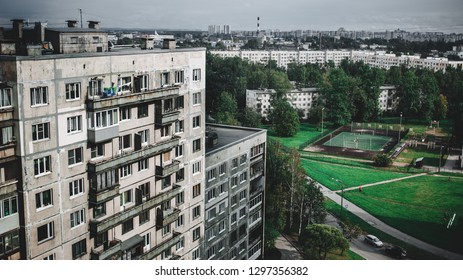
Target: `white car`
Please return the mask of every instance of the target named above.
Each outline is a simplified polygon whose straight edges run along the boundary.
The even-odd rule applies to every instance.
[[[382,247],[383,245],[382,241],[379,240],[376,236],[372,235],[366,235],[365,237],[365,241],[376,247]]]

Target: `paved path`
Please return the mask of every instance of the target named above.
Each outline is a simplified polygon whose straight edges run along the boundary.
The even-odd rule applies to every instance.
[[[374,227],[392,236],[416,247],[427,251],[435,255],[440,256],[446,259],[463,260],[463,255],[462,255],[445,250],[424,242],[418,239],[408,235],[386,224],[344,198],[343,200],[343,206],[349,211],[362,219],[367,222]],[[341,196],[336,192],[330,190],[324,186],[319,184],[321,190],[323,194],[332,200],[340,205],[341,203]]]
[[[303,260],[303,258],[299,252],[288,240],[285,236],[281,235],[276,239],[275,243],[275,247],[281,252],[281,260]]]
[[[412,178],[422,176],[427,175],[427,173],[421,173],[417,174],[405,177],[397,178],[389,180],[367,184],[359,186],[354,187],[344,188],[344,191],[354,190],[360,188],[358,187],[363,187],[361,188],[372,186],[385,184],[398,181]],[[337,191],[335,192],[341,192],[341,190]]]

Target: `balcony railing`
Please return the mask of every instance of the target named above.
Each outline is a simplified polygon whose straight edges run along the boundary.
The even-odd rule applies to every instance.
[[[156,113],[155,116],[155,125],[160,126],[166,125],[167,124],[172,123],[178,120],[178,116],[180,112],[180,111],[176,109],[173,109],[169,111],[165,111],[160,113]]]
[[[149,251],[142,255],[139,259],[144,260],[149,260],[153,259],[164,251],[168,249],[177,244],[180,239],[182,235],[181,234],[174,231],[171,238],[159,244],[153,248]]]
[[[0,108],[0,121],[4,121],[11,120],[14,118],[14,107],[10,106],[12,107],[4,107]]]
[[[104,249],[100,251],[92,250],[92,259],[102,260],[114,258],[117,259],[126,251],[132,250],[131,249],[139,246],[139,250],[135,250],[141,252],[144,240],[140,235],[135,235],[124,241],[121,241],[117,239],[111,241],[107,243],[108,245],[104,247]],[[130,256],[136,258],[139,256]]]
[[[163,178],[168,176],[179,170],[179,166],[180,162],[175,160],[172,163],[164,166],[156,166],[156,176],[159,177]]]
[[[177,220],[181,211],[182,210],[180,210],[176,208],[172,208],[172,209],[162,211],[163,213],[162,221],[157,221],[156,224],[157,229],[161,229],[161,228],[174,222]]]
[[[142,149],[137,151],[125,152],[108,159],[102,161],[94,162],[90,161],[88,164],[88,171],[91,172],[98,173],[109,169],[113,169],[118,168],[123,166],[137,161],[143,158],[148,158],[167,151],[171,150],[175,147],[179,145],[180,138],[175,136],[168,140],[147,146]]]
[[[171,199],[181,192],[181,187],[176,185],[170,190],[162,193],[150,198],[145,202],[137,206],[135,206],[122,212],[117,213],[101,221],[95,220],[90,221],[90,231],[93,236],[96,236],[96,234],[104,232],[117,226],[128,219],[133,218],[137,216],[143,212],[154,208],[159,205],[163,202]]]
[[[119,183],[108,188],[101,190],[97,190],[93,188],[90,189],[89,194],[89,200],[90,204],[94,205],[99,204],[103,202],[108,201],[114,198],[115,197],[119,196]]]
[[[14,193],[18,190],[17,189],[18,180],[14,179],[13,179],[11,180],[10,180],[3,182],[0,183],[0,198],[3,195]]]
[[[148,102],[153,102],[157,100],[161,100],[165,98],[178,96],[180,87],[179,85],[173,85],[171,86],[149,90],[139,93],[128,93],[120,95],[116,95],[108,97],[96,96],[86,99],[86,105],[88,110],[97,110],[107,108],[137,104]]]

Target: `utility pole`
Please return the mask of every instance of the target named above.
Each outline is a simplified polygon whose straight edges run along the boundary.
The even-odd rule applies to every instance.
[[[398,144],[400,144],[400,137],[402,126],[401,128],[402,118],[402,111],[400,114],[400,122],[399,129],[398,140]]]

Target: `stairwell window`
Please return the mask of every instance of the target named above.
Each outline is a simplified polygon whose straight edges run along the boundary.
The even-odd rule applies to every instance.
[[[66,99],[67,101],[71,101],[80,99],[81,89],[81,87],[80,83],[70,83],[65,85],[66,93]]]

